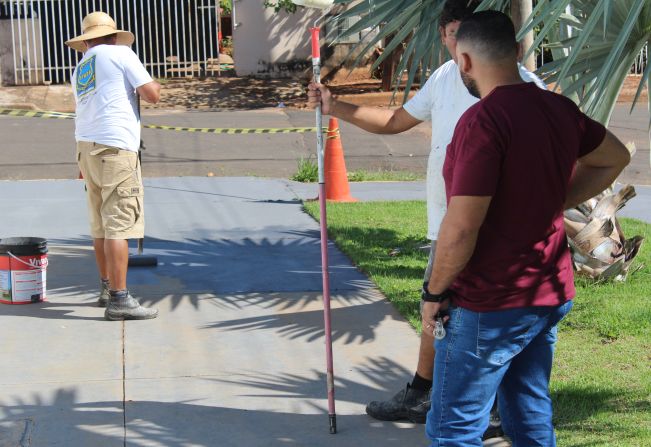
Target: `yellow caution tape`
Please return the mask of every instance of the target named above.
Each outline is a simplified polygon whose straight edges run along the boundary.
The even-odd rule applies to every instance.
[[[282,134],[301,133],[316,132],[316,127],[267,128],[195,128],[191,127],[169,126],[148,124],[143,126],[143,128],[184,132],[213,133],[218,134],[230,134],[234,135],[245,134]],[[55,119],[74,119],[75,115],[70,113],[43,111],[36,111],[16,109],[0,109],[0,115],[16,117],[50,118]],[[328,130],[324,127],[324,131]]]
[[[339,129],[338,127],[334,129],[324,128],[324,131],[326,131],[328,135],[326,137],[327,140],[340,138],[340,134]]]
[[[0,115],[19,117],[49,118],[58,119],[74,119],[74,114],[70,113],[57,112],[41,111],[37,111],[17,109],[0,109]]]
[[[303,127],[281,128],[196,128],[171,126],[151,125],[145,125],[142,127],[151,129],[166,130],[186,132],[213,133],[218,134],[280,134],[297,133],[316,132],[316,127]]]

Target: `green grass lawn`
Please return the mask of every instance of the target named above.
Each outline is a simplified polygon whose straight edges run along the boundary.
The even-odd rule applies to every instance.
[[[555,423],[560,447],[624,446],[629,447],[651,446],[651,268],[651,249],[647,240],[636,261],[644,267],[628,278],[627,282],[594,285],[580,278],[576,280],[577,292],[574,309],[560,325],[559,338],[551,385],[555,411]],[[330,238],[349,256],[357,267],[369,276],[414,328],[420,331],[419,294],[428,253],[420,247],[430,246],[426,238],[426,204],[420,200],[399,202],[365,202],[348,204],[328,203],[328,225]],[[648,239],[651,235],[651,225],[631,219],[621,219],[622,227],[627,237],[641,235]],[[318,219],[318,203],[308,203],[305,210]]]

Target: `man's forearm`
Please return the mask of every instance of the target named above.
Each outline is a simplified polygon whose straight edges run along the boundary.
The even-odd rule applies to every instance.
[[[622,169],[610,167],[597,167],[583,166],[579,164],[576,169],[575,173],[570,182],[567,196],[565,204],[565,209],[570,209],[599,194],[612,185],[620,173]]]
[[[429,291],[436,294],[441,293],[449,288],[457,276],[464,268],[474,252],[477,240],[478,230],[467,230],[459,227],[444,219],[442,223],[437,244],[435,259],[431,275],[429,281]]]
[[[365,130],[372,133],[379,134],[392,134],[400,132],[393,124],[394,112],[389,109],[383,109],[375,107],[360,106],[334,99],[332,105],[332,109],[330,114]]]
[[[577,164],[575,172],[569,184],[565,205],[565,209],[572,208],[597,195],[613,184],[617,177],[630,161],[630,154],[627,148],[610,131],[606,131],[604,139],[600,145],[593,151],[580,159]]]

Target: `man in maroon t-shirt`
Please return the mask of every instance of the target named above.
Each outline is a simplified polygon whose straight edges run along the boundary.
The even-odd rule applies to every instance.
[[[625,147],[601,125],[584,115],[571,100],[522,82],[516,65],[517,47],[513,25],[507,15],[494,11],[478,12],[462,22],[457,34],[457,61],[465,85],[481,101],[467,110],[458,123],[443,168],[449,210],[442,223],[432,275],[423,292],[423,330],[434,330],[443,312],[448,311],[445,336],[436,341],[435,378],[426,429],[433,446],[481,446],[481,435],[487,426],[490,408],[497,391],[503,427],[515,446],[555,446],[551,401],[548,389],[557,324],[570,310],[575,293],[572,267],[563,224],[563,211],[597,194],[610,185],[631,159]]]

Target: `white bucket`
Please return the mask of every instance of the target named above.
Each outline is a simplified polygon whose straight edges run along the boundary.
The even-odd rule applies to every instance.
[[[40,238],[5,238],[0,240],[0,303],[9,304],[26,304],[40,302],[46,299],[46,271],[48,263],[47,254],[47,240]]]

